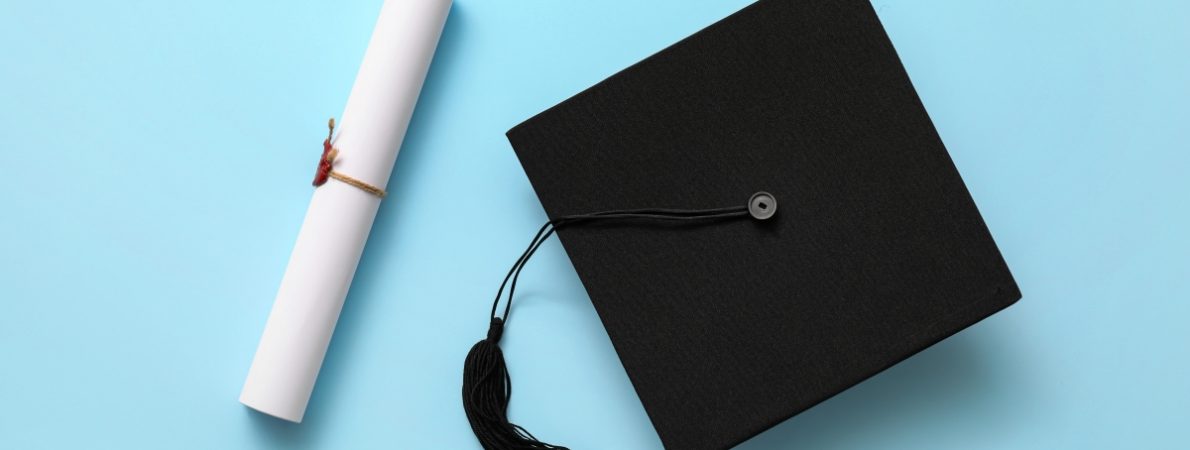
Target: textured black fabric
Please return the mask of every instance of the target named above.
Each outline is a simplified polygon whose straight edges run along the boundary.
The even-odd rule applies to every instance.
[[[694,226],[595,225],[560,230],[560,237],[664,445],[670,449],[691,450],[728,448],[810,407],[1015,302],[1021,295],[870,4],[864,0],[762,0],[515,127],[507,134],[549,216],[632,208],[706,208],[743,205],[754,191],[770,191],[781,205],[777,217],[766,222],[739,220]]]

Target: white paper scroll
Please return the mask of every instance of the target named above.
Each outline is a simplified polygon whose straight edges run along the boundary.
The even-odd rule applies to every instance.
[[[293,422],[301,421],[381,199],[333,178],[315,190],[240,398],[242,403],[261,412]],[[387,0],[384,4],[333,141],[339,152],[333,169],[379,188],[387,185],[398,152],[451,5],[451,0]],[[317,160],[318,151],[311,151],[312,167]]]

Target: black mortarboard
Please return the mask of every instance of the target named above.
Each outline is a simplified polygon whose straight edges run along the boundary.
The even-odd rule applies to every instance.
[[[729,448],[1014,303],[1021,295],[868,0],[761,0],[513,128],[507,135],[550,219],[539,238],[555,229],[595,307],[646,410],[667,449],[692,450]],[[508,380],[498,346],[503,316],[494,306],[492,331],[469,354],[463,394],[468,416],[481,442],[489,449],[550,448],[507,420]],[[754,217],[767,199],[776,213],[764,221]],[[510,272],[511,279],[540,242],[537,238]],[[748,199],[760,190],[773,198]]]

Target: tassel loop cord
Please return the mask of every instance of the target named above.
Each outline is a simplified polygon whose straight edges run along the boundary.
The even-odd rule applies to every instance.
[[[499,287],[490,311],[490,326],[486,338],[476,343],[469,352],[464,365],[463,398],[465,412],[477,438],[485,450],[568,450],[567,448],[542,442],[521,426],[511,423],[506,415],[511,395],[511,380],[499,342],[510,317],[512,302],[519,277],[528,261],[548,238],[561,228],[595,222],[633,220],[671,222],[711,221],[756,216],[749,205],[723,208],[692,210],[656,208],[605,211],[565,216],[549,220],[537,232],[529,245],[509,270]],[[497,316],[501,300],[506,298],[503,311]]]
[[[538,248],[560,228],[596,221],[627,220],[692,221],[709,221],[732,218],[745,217],[749,215],[747,206],[694,210],[649,208],[651,209],[613,210],[584,214],[564,216],[547,221],[537,232],[529,246],[509,271],[499,288],[491,310],[491,316],[501,318],[506,324],[509,319],[514,292],[521,271]],[[500,316],[496,315],[506,285],[509,289],[503,312]]]

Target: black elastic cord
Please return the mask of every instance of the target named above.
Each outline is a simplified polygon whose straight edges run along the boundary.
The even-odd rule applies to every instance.
[[[615,220],[701,221],[707,221],[750,216],[747,206],[695,210],[651,208],[647,209],[613,210],[583,214],[564,216],[548,221],[540,228],[527,248],[510,269],[500,286],[492,305],[491,313],[492,319],[501,319],[504,324],[508,322],[515,289],[520,274],[530,258],[544,242],[560,228],[595,222]],[[496,315],[505,287],[508,287],[508,295],[503,312],[500,316]]]
[[[537,439],[524,428],[510,422],[507,415],[511,392],[511,381],[499,342],[510,314],[516,287],[520,275],[529,260],[549,237],[561,228],[608,221],[662,221],[677,222],[710,221],[751,216],[759,220],[770,218],[776,209],[776,201],[769,193],[759,192],[752,196],[746,206],[695,210],[649,208],[645,209],[614,210],[560,217],[547,221],[538,231],[529,245],[512,266],[501,284],[492,305],[490,327],[486,338],[476,343],[469,352],[465,361],[462,393],[464,410],[477,438],[485,450],[566,450],[565,447],[548,444]],[[507,298],[502,314],[496,315],[507,287]]]

